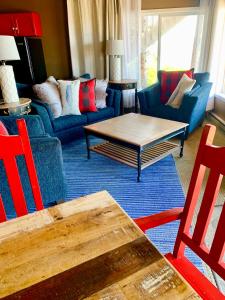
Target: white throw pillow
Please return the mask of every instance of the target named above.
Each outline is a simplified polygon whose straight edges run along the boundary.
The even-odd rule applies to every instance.
[[[185,93],[191,91],[191,90],[194,85],[196,81],[197,80],[192,79],[185,74],[183,74],[183,75],[174,91],[170,97],[166,105],[169,105],[174,108],[179,108],[181,104],[183,97]]]
[[[80,80],[69,81],[65,80],[58,80],[62,103],[62,115],[71,115],[69,114],[76,115],[81,115],[79,108],[79,94],[80,84]]]
[[[40,84],[36,84],[33,86],[33,90],[38,99],[44,103],[48,104],[55,118],[59,117],[61,115],[62,111],[62,107],[59,90],[58,89],[58,84],[56,80],[53,76],[50,76],[45,82]]]
[[[95,91],[95,95],[96,101],[95,99],[96,107],[99,109],[105,108],[106,106],[106,98],[107,94],[106,91],[108,85],[108,81],[106,80],[100,80],[96,79]]]

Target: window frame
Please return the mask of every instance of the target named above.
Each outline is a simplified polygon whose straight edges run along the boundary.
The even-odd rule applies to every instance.
[[[162,18],[166,16],[183,16],[194,15],[201,16],[201,15],[204,17],[203,24],[202,40],[201,45],[200,53],[199,70],[201,70],[203,65],[204,56],[204,49],[203,45],[205,44],[207,32],[207,28],[206,24],[207,22],[206,17],[206,13],[202,11],[200,7],[187,7],[183,8],[172,8],[160,9],[142,10],[141,13],[141,19],[145,16],[158,16],[158,34],[157,65],[157,71],[160,70],[161,47],[162,22]],[[141,27],[141,31],[142,33],[142,29]]]

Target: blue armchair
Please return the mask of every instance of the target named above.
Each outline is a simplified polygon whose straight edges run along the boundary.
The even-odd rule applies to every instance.
[[[138,97],[140,105],[140,109],[141,113],[147,115],[177,121],[188,123],[189,127],[187,128],[186,137],[187,138],[189,133],[193,132],[194,129],[202,124],[205,114],[207,103],[212,85],[212,83],[208,82],[209,78],[209,73],[195,73],[194,76],[196,82],[192,90],[184,95],[181,106],[178,108],[174,108],[168,105],[165,105],[160,102],[160,81],[153,85],[138,92]],[[160,70],[158,73],[158,77],[160,80]]]
[[[38,177],[40,187],[43,201],[45,207],[51,206],[55,204],[59,201],[65,199],[65,185],[63,171],[63,165],[61,145],[60,141],[56,138],[50,137],[46,134],[41,120],[39,116],[27,115],[29,116],[23,116],[26,122],[30,139],[33,154]],[[0,160],[0,193],[2,196],[8,219],[16,216],[8,185],[4,168]],[[19,157],[18,161],[18,165],[22,183],[28,207],[29,212],[35,211],[35,209],[33,197],[29,182],[27,171],[24,165],[25,163],[23,157]],[[0,119],[4,124],[10,134],[17,134],[16,119],[19,117],[1,116]]]

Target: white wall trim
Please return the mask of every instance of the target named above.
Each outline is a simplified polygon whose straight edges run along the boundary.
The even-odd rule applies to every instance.
[[[200,7],[190,7],[186,8],[173,8],[157,9],[143,10],[141,11],[142,15],[163,15],[161,16],[168,15],[174,15],[181,14],[183,15],[190,14],[190,12],[194,14],[200,14],[201,12]]]

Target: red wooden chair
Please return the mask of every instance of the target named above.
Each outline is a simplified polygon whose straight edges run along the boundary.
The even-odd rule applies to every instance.
[[[206,125],[203,131],[190,183],[186,201],[184,208],[177,208],[150,216],[139,218],[134,221],[144,232],[148,229],[173,221],[180,219],[180,224],[173,252],[165,255],[168,260],[189,283],[203,299],[214,299],[216,300],[225,299],[225,297],[184,255],[186,245],[195,253],[213,270],[225,281],[225,264],[224,260],[225,246],[225,204],[223,207],[216,230],[212,244],[209,249],[205,244],[205,238],[215,204],[221,184],[222,178],[225,174],[225,147],[221,147],[213,146],[212,144],[216,129],[214,125]],[[199,196],[206,168],[210,170],[200,209],[197,217],[197,221],[192,234],[190,232],[191,223]]]
[[[8,135],[7,130],[1,127],[0,134],[0,159],[3,160],[3,164],[5,168],[9,186],[14,204],[15,209],[17,216],[22,216],[29,213],[28,211],[22,186],[20,178],[16,160],[16,156],[20,155],[24,155],[25,160],[28,172],[30,182],[35,204],[37,210],[40,210],[44,208],[42,201],[38,180],[35,167],[31,148],[27,130],[25,120],[21,119],[17,121],[19,135]],[[6,215],[3,203],[1,196],[0,197],[0,222],[6,221]]]

